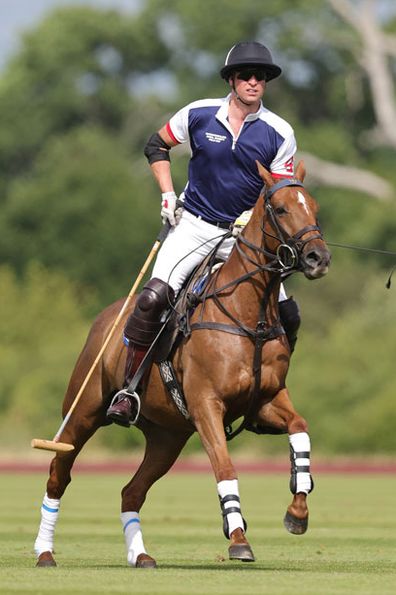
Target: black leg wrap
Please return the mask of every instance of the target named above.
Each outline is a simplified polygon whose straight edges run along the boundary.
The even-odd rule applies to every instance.
[[[163,313],[174,301],[174,291],[168,284],[158,278],[152,278],[144,287],[137,300],[134,311],[128,318],[124,331],[125,338],[133,344],[144,346],[150,346],[162,326],[161,317]]]
[[[312,476],[310,472],[310,465],[297,465],[296,462],[297,459],[310,459],[310,452],[295,452],[293,448],[290,445],[290,451],[291,473],[289,486],[290,490],[293,495],[298,493],[297,473],[310,473],[310,481],[311,486],[307,493],[310,493],[314,488],[314,484]]]
[[[286,300],[279,302],[279,311],[281,323],[285,331],[289,344],[291,353],[293,353],[297,339],[297,335],[301,322],[299,310],[297,302],[291,297]]]
[[[223,517],[223,532],[226,538],[229,539],[229,525],[227,517],[228,514],[237,512],[241,514],[241,510],[240,505],[231,507],[225,508],[224,504],[230,501],[240,503],[240,498],[236,495],[228,495],[223,498],[219,497],[220,504],[221,508],[221,513]],[[244,529],[245,534],[247,530],[247,524],[244,518],[242,517]]]

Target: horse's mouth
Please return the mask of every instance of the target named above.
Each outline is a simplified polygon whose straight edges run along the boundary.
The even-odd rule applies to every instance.
[[[310,280],[318,279],[324,276],[328,273],[331,258],[330,254],[327,250],[323,251],[323,250],[314,249],[312,250],[302,257],[301,261],[302,265],[302,270],[306,278]]]
[[[326,266],[308,267],[304,267],[303,269],[303,273],[306,278],[310,280],[313,280],[318,279],[324,276],[328,273],[329,267],[327,264]]]

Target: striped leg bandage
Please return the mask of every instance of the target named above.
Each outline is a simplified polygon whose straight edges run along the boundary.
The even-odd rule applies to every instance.
[[[41,521],[38,534],[34,545],[34,549],[37,555],[38,556],[47,551],[53,552],[54,536],[55,527],[59,515],[60,499],[51,499],[45,493],[41,509]]]
[[[226,480],[222,481],[217,484],[218,492],[223,520],[223,531],[226,538],[229,539],[231,534],[235,529],[240,528],[246,533],[247,525],[243,518],[241,512],[238,484],[238,480],[234,480]]]
[[[313,480],[310,471],[310,454],[311,448],[309,435],[305,432],[289,435],[291,468],[290,487],[291,494],[303,493],[308,494],[313,490],[314,486]]]
[[[143,553],[147,553],[144,546],[139,514],[136,512],[131,511],[127,512],[121,513],[121,517],[127,552],[127,560],[129,565],[135,567],[138,556]]]

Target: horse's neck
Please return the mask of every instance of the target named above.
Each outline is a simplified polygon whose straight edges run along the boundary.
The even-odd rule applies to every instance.
[[[280,283],[280,276],[260,269],[251,277],[236,284],[232,292],[223,297],[227,302],[227,307],[232,308],[239,320],[250,326],[255,326],[258,320],[264,304],[265,319],[269,325],[274,324],[279,319],[278,302]],[[266,255],[253,250],[243,243],[239,242],[240,251],[235,246],[226,264],[222,267],[221,276],[218,280],[217,286],[224,285],[242,277],[258,268],[258,265],[265,266],[268,262]],[[263,240],[263,233],[261,227],[264,215],[263,210],[256,206],[251,218],[244,231],[244,236],[249,243],[262,248]],[[252,264],[249,259],[253,260]]]

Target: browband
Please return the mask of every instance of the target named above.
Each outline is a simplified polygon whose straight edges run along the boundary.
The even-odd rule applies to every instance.
[[[292,179],[284,178],[266,190],[264,185],[264,198],[266,201],[270,199],[274,193],[281,189],[285,187],[291,186],[295,186],[304,187],[303,183],[299,181],[296,179]]]

